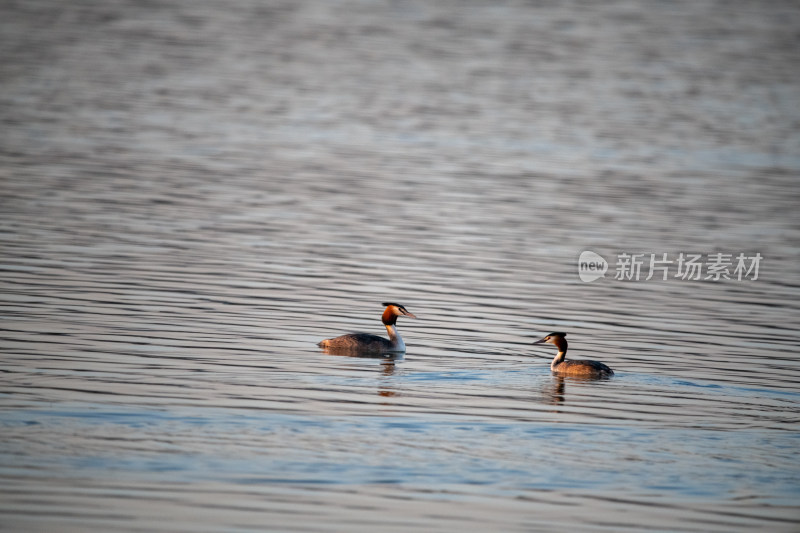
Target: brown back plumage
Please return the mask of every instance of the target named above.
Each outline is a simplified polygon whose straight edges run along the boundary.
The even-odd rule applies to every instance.
[[[317,345],[324,348],[339,348],[347,350],[353,350],[357,349],[369,352],[378,352],[390,349],[392,348],[392,343],[386,339],[376,335],[365,333],[353,333],[322,341]]]
[[[589,377],[594,376],[613,376],[614,372],[611,368],[601,362],[590,360],[565,360],[556,366],[553,371],[558,374]]]

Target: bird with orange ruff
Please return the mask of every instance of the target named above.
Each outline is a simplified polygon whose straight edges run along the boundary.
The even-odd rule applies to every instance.
[[[321,341],[317,346],[334,351],[344,351],[358,353],[396,353],[405,352],[406,348],[405,343],[397,331],[396,324],[397,318],[401,316],[416,318],[414,314],[408,312],[404,306],[396,303],[383,303],[385,309],[382,315],[382,321],[387,330],[389,339],[366,333],[353,333]]]

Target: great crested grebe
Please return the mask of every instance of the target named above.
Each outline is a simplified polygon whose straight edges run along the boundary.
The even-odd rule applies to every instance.
[[[344,350],[356,352],[375,353],[398,352],[404,352],[406,348],[403,340],[397,332],[395,324],[398,316],[405,316],[411,318],[417,317],[406,310],[404,306],[396,303],[381,303],[386,307],[382,315],[382,321],[386,328],[389,336],[388,340],[376,335],[365,333],[356,333],[344,335],[334,338],[321,341],[318,345],[323,348]]]
[[[615,375],[613,371],[610,367],[600,362],[589,360],[565,360],[568,344],[566,338],[566,333],[558,332],[554,332],[535,342],[533,344],[547,343],[554,344],[559,350],[557,354],[551,363],[551,371],[560,375],[590,377],[607,377]]]

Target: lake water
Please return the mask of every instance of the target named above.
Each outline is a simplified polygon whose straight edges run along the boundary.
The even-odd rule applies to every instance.
[[[0,6],[0,279],[2,326],[0,380],[0,531],[479,531],[800,531],[800,215],[800,53],[800,9],[795,2],[560,2],[286,1],[27,1]],[[397,322],[409,350],[402,357],[346,357],[322,353],[317,341],[351,331],[385,333],[379,321],[383,301],[399,301],[419,318]],[[676,261],[680,254],[761,256],[760,268],[738,279],[682,279],[675,262],[647,281],[650,254]],[[551,331],[568,331],[571,357],[600,359],[617,371],[609,380],[589,381],[552,376],[553,346],[530,343]],[[610,263],[605,278],[582,282],[577,258],[590,249]],[[622,279],[622,254],[640,254],[644,262],[640,279]]]

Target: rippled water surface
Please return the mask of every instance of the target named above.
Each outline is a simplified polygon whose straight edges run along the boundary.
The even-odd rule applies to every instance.
[[[0,266],[2,349],[0,373],[0,529],[11,531],[427,531],[797,531],[800,526],[799,216],[800,110],[799,8],[792,2],[581,3],[112,1],[71,3],[33,0],[0,6]],[[763,256],[757,279],[704,280],[615,279],[618,254],[721,254]],[[316,342],[349,331],[381,332],[382,301],[399,301],[419,318],[397,322],[409,350],[398,358],[326,355]],[[554,347],[530,343],[550,331],[568,331],[571,357],[603,360],[617,372],[601,382],[556,377],[548,370]],[[611,262],[606,277],[586,284],[577,276],[578,255],[592,249]]]

